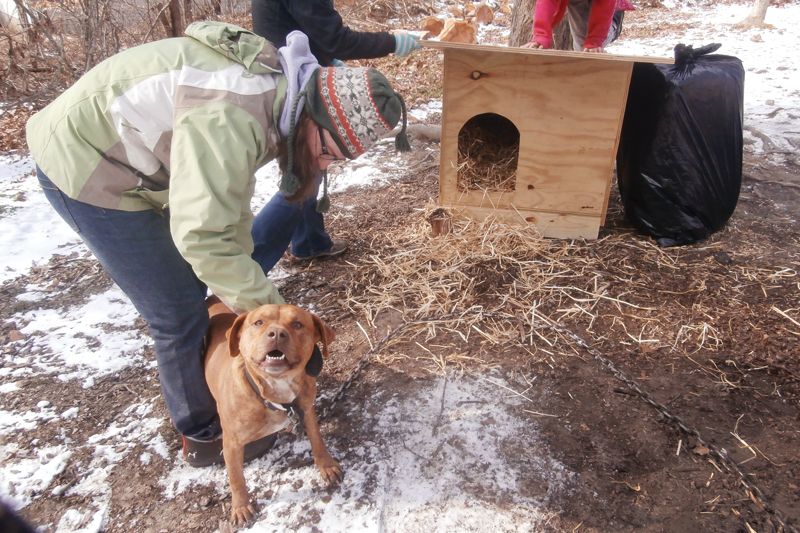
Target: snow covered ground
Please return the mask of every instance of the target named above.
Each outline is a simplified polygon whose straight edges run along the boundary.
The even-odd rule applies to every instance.
[[[269,501],[270,510],[251,531],[279,531],[300,503],[319,511],[321,531],[467,531],[513,530],[524,516],[531,528],[548,514],[540,499],[520,497],[505,509],[472,506],[469,490],[450,479],[432,478],[420,460],[446,445],[460,452],[448,455],[459,460],[447,465],[453,472],[466,467],[487,470],[483,483],[513,492],[516,467],[500,463],[498,449],[469,438],[481,432],[487,408],[459,401],[497,395],[498,388],[506,386],[498,377],[496,383],[465,380],[443,392],[444,382],[410,397],[375,397],[374,402],[383,406],[378,424],[372,429],[382,443],[360,443],[351,451],[365,460],[349,468],[342,489],[324,503],[311,488],[320,483],[312,466],[278,472],[268,467],[287,451],[280,449],[246,467],[249,484],[272,484],[279,488]],[[63,532],[103,530],[110,493],[107,475],[136,443],[145,443],[148,451],[139,457],[143,464],[157,455],[173,462],[161,481],[167,499],[198,484],[213,486],[221,494],[228,490],[224,469],[189,469],[178,456],[171,457],[159,430],[162,421],[152,416],[153,398],[143,398],[110,427],[100,429],[87,443],[47,442],[27,451],[4,443],[3,436],[48,424],[66,424],[80,412],[77,407],[56,413],[48,398],[42,398],[37,410],[28,412],[0,410],[0,496],[22,509],[38,498],[49,498],[66,491],[93,496],[92,505],[54,517],[48,528]],[[749,4],[700,7],[691,2],[675,2],[667,9],[650,12],[666,21],[681,16],[692,24],[681,36],[664,33],[641,41],[622,38],[610,47],[610,53],[667,56],[678,42],[699,46],[713,42],[723,43],[719,53],[740,57],[746,69],[745,98],[746,150],[779,163],[800,147],[800,76],[793,56],[797,51],[800,4],[769,8],[766,21],[773,27],[741,31],[732,27],[749,12]],[[88,388],[100,377],[134,365],[153,365],[142,354],[149,341],[132,326],[135,312],[119,290],[114,288],[82,304],[56,311],[30,311],[13,317],[23,338],[33,338],[33,348],[12,356],[14,366],[0,367],[0,398],[15,395],[22,377],[43,376],[76,381]],[[0,250],[0,283],[28,273],[32,266],[46,264],[54,254],[90,255],[71,230],[52,211],[37,187],[31,160],[23,155],[4,155],[0,157]],[[332,184],[335,191],[392,179],[391,165],[385,164],[389,142],[341,170]],[[76,445],[90,447],[94,460],[82,466],[83,480],[73,487],[53,486],[52,481],[65,468]],[[567,490],[569,474],[542,449],[538,467],[553,491]],[[260,170],[255,205],[260,205],[275,192],[279,180],[275,164]],[[518,433],[520,423],[511,413],[497,416],[492,430],[502,437]],[[426,401],[447,403],[449,419],[437,422],[424,418]],[[31,302],[55,296],[32,284],[22,297]],[[100,329],[105,331],[100,348],[86,343]],[[296,453],[307,452],[307,443],[298,440]],[[504,400],[512,405],[520,399],[510,392]],[[424,432],[439,423],[438,436]],[[351,443],[332,441],[332,452],[337,455],[337,446]],[[365,493],[368,484],[380,490]],[[648,20],[645,24],[657,26],[659,20]],[[372,163],[381,155],[381,168]],[[413,110],[422,116],[427,110]]]
[[[695,48],[716,42],[722,45],[716,53],[738,57],[742,61],[745,71],[744,121],[746,150],[755,155],[769,158],[772,162],[781,163],[800,150],[800,76],[794,56],[798,43],[798,26],[800,22],[800,4],[769,8],[765,20],[768,27],[743,30],[734,26],[749,14],[751,3],[716,5],[699,9],[693,2],[665,2],[669,9],[648,11],[654,16],[646,21],[647,26],[658,26],[659,22],[667,23],[679,21],[690,26],[682,35],[658,34],[652,38],[637,40],[625,40],[625,34],[608,48],[610,53],[672,57],[672,48],[679,43],[691,45]]]

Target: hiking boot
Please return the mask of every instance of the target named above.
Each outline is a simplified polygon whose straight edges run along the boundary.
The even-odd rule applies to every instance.
[[[298,261],[307,261],[318,258],[339,256],[347,250],[348,246],[347,242],[343,240],[339,240],[333,239],[331,248],[326,251],[319,252],[315,254],[307,256],[297,256],[292,254],[293,258]]]
[[[183,457],[190,466],[195,467],[205,467],[217,464],[223,464],[224,460],[222,442],[223,442],[221,435],[215,439],[208,441],[197,440],[186,436],[182,436]],[[270,434],[260,439],[247,444],[244,451],[244,461],[245,463],[262,456],[272,448],[278,434]]]
[[[222,451],[222,436],[220,435],[212,440],[199,440],[184,436],[182,436],[182,453],[185,461],[192,467],[206,467],[211,465],[224,463]]]
[[[262,438],[245,445],[244,456],[244,462],[246,463],[252,460],[260,457],[267,453],[273,446],[277,438],[277,433],[273,433]]]

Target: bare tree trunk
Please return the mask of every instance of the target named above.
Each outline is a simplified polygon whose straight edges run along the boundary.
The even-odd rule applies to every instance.
[[[169,10],[170,28],[169,35],[173,37],[177,37],[182,35],[184,31],[185,25],[181,8],[181,0],[169,0],[169,5],[168,12]]]
[[[85,54],[83,70],[86,71],[94,65],[98,63],[100,59],[95,57],[96,43],[97,45],[96,37],[99,27],[99,11],[97,2],[89,0],[81,2],[80,7],[84,16],[83,23],[81,27],[83,35],[83,43],[85,47]]]
[[[554,29],[554,48],[561,50],[573,50],[573,39],[566,15],[559,24]]]
[[[737,26],[744,27],[764,26],[766,12],[770,4],[770,0],[754,0],[754,3],[748,16],[737,24]]]
[[[183,7],[190,2],[188,0],[168,0],[165,4],[158,5],[159,11],[157,16],[165,32],[168,37],[178,37],[183,35],[185,28],[187,24],[185,14]],[[188,12],[191,13],[191,7],[189,6]]]
[[[532,34],[533,15],[535,7],[536,0],[519,0],[514,6],[512,12],[511,25],[508,46],[520,46],[530,41]],[[554,29],[554,48],[564,50],[572,50],[572,38],[566,15],[559,24]]]
[[[192,5],[192,0],[183,0],[183,5],[184,21],[187,26],[194,20]]]
[[[510,24],[510,32],[508,45],[514,47],[520,46],[529,42],[532,35],[532,26],[533,14],[536,0],[519,0],[514,4]]]

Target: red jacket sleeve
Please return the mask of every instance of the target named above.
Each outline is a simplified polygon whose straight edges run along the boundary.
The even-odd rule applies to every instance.
[[[545,48],[552,48],[553,44],[553,29],[562,19],[566,10],[568,0],[537,0],[534,13],[533,32],[532,40],[539,44]]]
[[[584,42],[584,48],[595,48],[602,47],[607,37],[612,20],[616,4],[616,0],[592,0],[588,24],[587,35]]]

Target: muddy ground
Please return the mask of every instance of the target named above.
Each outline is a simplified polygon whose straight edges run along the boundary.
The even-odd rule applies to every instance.
[[[437,318],[417,315],[419,294],[408,294],[405,305],[372,316],[367,307],[385,274],[377,270],[375,258],[388,261],[408,239],[408,228],[421,227],[438,194],[438,144],[416,140],[414,156],[391,184],[336,194],[327,221],[333,235],[349,240],[350,249],[342,258],[299,264],[285,258],[280,266],[290,274],[278,283],[287,301],[315,309],[338,333],[318,385],[324,397],[353,381],[323,421],[321,431],[347,469],[376,459],[396,444],[375,426],[384,402],[440,390],[444,407],[447,387],[492,377],[513,389],[486,389],[474,400],[485,407],[485,434],[470,436],[480,444],[495,439],[501,415],[512,415],[524,424],[502,438],[501,458],[514,468],[517,492],[487,490],[484,478],[493,475],[489,464],[461,473],[462,489],[478,508],[514,508],[522,493],[548,511],[528,521],[525,507],[505,530],[620,532],[771,532],[800,525],[800,176],[796,159],[779,166],[746,152],[743,186],[737,208],[726,228],[699,244],[662,250],[627,223],[614,184],[606,222],[597,241],[537,243],[549,251],[560,250],[561,284],[573,287],[570,301],[543,290],[537,309],[556,325],[520,319],[520,339],[496,342],[461,329],[397,328],[407,322]],[[0,411],[31,412],[46,397],[57,412],[78,406],[81,416],[62,425],[50,423],[3,437],[3,443],[31,451],[50,443],[83,442],[120,419],[129,406],[151,400],[170,458],[176,458],[181,442],[168,423],[154,365],[145,363],[96,380],[90,388],[45,371],[22,380],[22,389],[0,396]],[[162,478],[175,464],[155,454],[147,463],[140,460],[146,444],[134,443],[134,450],[110,468],[111,497],[105,531],[202,532],[219,529],[231,503],[228,495],[204,484],[166,498]],[[61,309],[108,289],[110,282],[91,258],[55,256],[49,264],[0,286],[0,366],[13,370],[16,356],[32,353],[33,343],[17,335],[16,314],[35,308]],[[92,447],[79,446],[65,469],[20,514],[47,532],[68,509],[87,507],[89,498],[71,493],[92,460]],[[489,310],[502,308],[502,295],[510,293],[518,273],[492,261],[468,266],[475,281],[471,304]],[[434,449],[420,458],[435,477],[459,462],[457,441]],[[321,531],[318,511],[299,512],[284,519],[282,531]],[[354,495],[312,484],[311,496],[325,502],[354,500]],[[445,526],[413,523],[374,526],[375,531],[443,531]],[[538,461],[545,452],[571,475],[556,484]],[[440,69],[427,67],[422,58],[419,67],[397,81],[406,92],[419,76],[435,77]],[[288,471],[309,465],[309,454],[288,455],[270,467]],[[44,303],[16,299],[33,282],[54,295]],[[438,428],[442,406],[419,414],[420,431]],[[255,493],[268,513],[273,488],[261,485]],[[476,524],[450,524],[450,531],[482,531]],[[388,332],[395,332],[390,343],[371,349]],[[378,482],[367,478],[365,491],[379,491]],[[425,92],[410,100],[413,105],[430,99]],[[420,235],[416,245],[428,246],[430,235]],[[487,330],[491,317],[475,326]]]
[[[301,265],[285,257],[282,266],[291,274],[279,283],[287,300],[316,309],[339,334],[320,381],[320,392],[330,394],[349,378],[352,383],[324,421],[323,432],[339,451],[344,464],[368,460],[348,453],[350,447],[377,439],[371,420],[380,413],[375,398],[405,396],[437,382],[478,379],[490,372],[536,403],[506,404],[506,392],[497,388],[497,410],[511,410],[525,421],[524,427],[505,441],[503,455],[519,472],[517,490],[540,498],[550,513],[535,526],[539,531],[778,531],[781,523],[800,526],[800,327],[788,317],[796,317],[800,290],[800,188],[796,168],[774,167],[747,161],[739,205],[726,228],[700,244],[661,250],[626,222],[617,192],[612,193],[607,222],[597,241],[548,244],[570,247],[567,261],[592,261],[590,271],[576,269],[572,285],[608,295],[591,304],[590,313],[560,312],[555,302],[541,301],[544,314],[559,321],[534,341],[492,343],[476,335],[466,338],[440,329],[432,339],[413,329],[398,332],[390,345],[372,352],[362,327],[375,340],[412,318],[401,309],[378,315],[370,326],[351,304],[370,289],[372,257],[388,257],[397,250],[393,237],[424,221],[425,209],[437,198],[437,144],[417,141],[416,161],[390,185],[336,194],[328,221],[332,233],[351,242],[345,256]],[[131,452],[114,468],[107,531],[209,531],[219,527],[230,498],[202,486],[165,500],[159,481],[167,465],[158,456],[145,465]],[[80,405],[82,417],[69,423],[69,437],[81,443],[139,399],[152,397],[164,421],[160,431],[174,455],[181,444],[167,424],[154,367],[136,367],[97,381],[91,388],[42,376],[27,379],[22,390],[0,397],[0,410],[32,410],[41,398],[54,398],[54,407]],[[14,315],[27,305],[14,299],[32,281],[46,275],[60,298],[80,302],[110,284],[89,259],[60,260],[1,286],[0,322],[5,366],[11,354],[28,349],[25,341],[10,343]],[[53,519],[81,502],[68,492],[60,497],[38,498],[21,512],[27,519],[52,531]],[[548,479],[533,464],[539,451],[525,435],[534,431],[551,456],[572,473],[565,490],[549,490]],[[474,269],[476,279],[484,275],[487,288],[476,302],[491,309],[514,276],[497,276],[497,264]],[[27,448],[63,438],[62,429],[49,424],[7,439]],[[474,490],[470,496],[483,505],[514,506],[515,494]],[[287,530],[317,530],[318,514],[301,515],[287,524]],[[76,470],[68,467],[51,485],[74,485]],[[654,322],[666,334],[654,343],[646,340]],[[309,463],[307,454],[280,468]],[[368,366],[354,376],[354,368],[368,355]],[[726,451],[735,467],[727,466],[718,454]],[[268,502],[270,490],[261,486],[258,497]],[[444,458],[433,454],[426,459],[433,467]],[[320,498],[331,498],[329,489],[315,488]],[[487,435],[491,434],[492,416],[486,418]],[[475,487],[484,474],[475,470]]]

